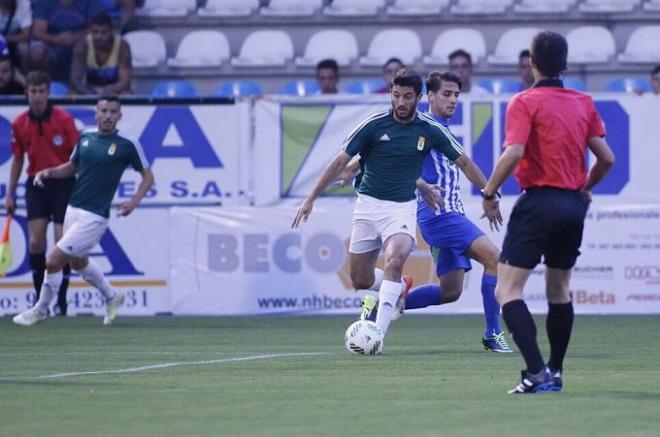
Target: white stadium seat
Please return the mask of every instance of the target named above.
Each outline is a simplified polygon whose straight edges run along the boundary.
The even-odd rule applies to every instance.
[[[494,65],[517,65],[520,52],[524,49],[528,49],[532,40],[542,29],[533,27],[522,27],[508,30],[503,33],[498,40],[494,54],[488,56],[488,63]]]
[[[196,13],[200,16],[221,17],[241,17],[250,16],[255,10],[259,8],[260,2],[259,0],[207,0],[205,6],[198,9]]]
[[[627,41],[625,51],[618,55],[618,61],[622,63],[660,63],[660,25],[652,25],[648,26],[641,26],[632,32]]]
[[[422,56],[422,48],[420,39],[415,31],[408,29],[387,29],[379,32],[374,36],[369,46],[366,56],[360,58],[359,64],[367,66],[382,66],[389,58],[396,57],[400,59],[406,64],[412,64]]]
[[[123,37],[131,48],[132,64],[134,68],[142,68],[155,67],[163,63],[166,58],[166,46],[164,38],[158,32],[147,30],[139,30],[126,33]]]
[[[607,63],[616,51],[614,38],[610,31],[606,28],[601,26],[580,26],[569,31],[566,36],[569,48],[568,59],[568,63]]]
[[[459,0],[456,4],[451,7],[451,12],[455,14],[466,14],[473,15],[480,14],[503,14],[509,6],[513,3],[513,0]]]
[[[387,7],[386,11],[388,15],[399,16],[422,15],[426,15],[439,14],[442,9],[447,7],[449,3],[449,0],[395,0],[393,5]]]
[[[452,28],[441,33],[436,39],[431,50],[430,55],[424,57],[422,62],[426,65],[448,65],[448,55],[455,50],[462,49],[470,53],[474,64],[478,63],[486,54],[486,45],[484,37],[479,30],[471,28]]]
[[[347,30],[341,29],[330,29],[316,32],[308,41],[302,57],[297,57],[295,61],[296,65],[303,66],[315,66],[320,60],[327,59],[334,59],[340,66],[347,66],[354,60],[358,58],[359,52],[357,40],[353,33]]]
[[[225,35],[221,32],[213,30],[200,30],[190,32],[181,40],[175,57],[167,60],[168,65],[176,67],[206,67],[219,66],[230,58],[230,50],[228,41]]]
[[[573,6],[574,6],[577,0],[521,0],[520,4],[514,5],[514,11],[521,13],[539,14],[550,13],[565,13]]]
[[[196,0],[146,0],[144,6],[138,9],[136,13],[140,16],[159,17],[180,17],[185,16],[196,10],[197,4]]]
[[[640,0],[586,0],[579,5],[579,11],[587,13],[612,13],[629,12],[633,11],[640,2]]]
[[[648,0],[643,3],[643,10],[656,12],[660,12],[660,0]]]
[[[283,66],[288,61],[292,59],[294,54],[292,40],[287,32],[280,30],[257,30],[250,34],[243,43],[238,57],[231,60],[231,64],[238,67],[265,66]]]
[[[323,13],[330,16],[370,16],[377,15],[379,10],[385,7],[385,0],[333,0],[331,4],[323,9]]]
[[[266,16],[309,16],[313,15],[323,7],[323,0],[270,0],[267,6],[260,9],[260,14]]]

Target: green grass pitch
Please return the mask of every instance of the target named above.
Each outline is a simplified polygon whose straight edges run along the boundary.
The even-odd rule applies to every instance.
[[[15,327],[8,316],[0,319],[0,435],[101,435],[105,436],[234,435],[281,436],[370,435],[579,436],[660,436],[660,316],[577,316],[572,344],[566,360],[565,392],[513,397],[505,393],[516,384],[523,364],[519,354],[500,355],[483,351],[479,342],[482,323],[479,316],[407,316],[392,324],[382,357],[351,356],[343,347],[343,332],[352,320],[347,317],[178,318],[119,318],[112,327],[102,327],[100,317],[55,318],[31,328]],[[537,318],[540,343],[546,347],[544,319]]]

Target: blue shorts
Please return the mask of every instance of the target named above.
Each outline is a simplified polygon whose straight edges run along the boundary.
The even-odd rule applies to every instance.
[[[456,269],[471,270],[472,266],[469,258],[466,253],[470,245],[478,238],[486,234],[462,214],[457,212],[450,212],[418,224],[424,239],[429,244],[436,268],[436,272],[438,277]]]

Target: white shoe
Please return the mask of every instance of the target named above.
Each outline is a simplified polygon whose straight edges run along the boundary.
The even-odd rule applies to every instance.
[[[19,325],[26,326],[31,326],[46,319],[47,318],[47,314],[39,312],[36,307],[35,307],[17,315],[13,318],[13,322]]]
[[[104,326],[111,325],[113,320],[116,318],[119,307],[124,303],[125,299],[125,295],[123,292],[117,291],[115,297],[111,299],[106,302],[106,314],[103,321]]]

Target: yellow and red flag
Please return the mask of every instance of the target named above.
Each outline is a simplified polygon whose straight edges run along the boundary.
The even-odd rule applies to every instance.
[[[0,239],[0,276],[5,276],[12,264],[13,259],[11,246],[10,244],[9,235],[11,224],[12,219],[12,215],[7,215],[4,229],[2,235]]]

